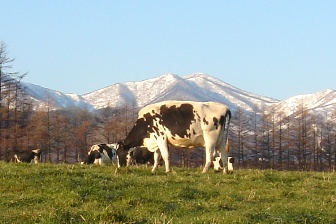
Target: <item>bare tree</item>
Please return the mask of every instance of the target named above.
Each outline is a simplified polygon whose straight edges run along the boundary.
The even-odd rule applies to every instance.
[[[12,67],[11,63],[15,60],[13,59],[9,59],[8,54],[7,47],[3,41],[0,44],[0,155],[9,148],[14,148],[18,147],[19,117],[19,113],[18,108],[21,102],[20,94],[22,94],[22,90],[20,82],[21,80],[26,74],[22,75],[18,75],[20,73],[11,71]]]
[[[233,116],[232,120],[234,125],[233,126],[231,134],[235,137],[231,138],[233,139],[233,148],[237,151],[237,155],[235,156],[238,160],[238,166],[245,166],[246,153],[245,152],[248,147],[248,135],[249,127],[248,123],[249,119],[247,115],[241,108],[237,108],[237,109],[233,114]]]
[[[89,138],[92,133],[93,130],[95,125],[92,115],[88,112],[80,109],[76,109],[76,114],[75,114],[73,130],[75,140],[76,148],[77,162],[82,161],[83,161],[86,155],[88,147],[89,147]]]
[[[253,161],[256,164],[258,161],[258,156],[260,152],[259,146],[260,142],[260,134],[261,136],[260,129],[260,109],[256,107],[250,115],[250,126],[252,127],[253,139],[251,139],[251,143],[252,145],[251,147],[254,158]]]

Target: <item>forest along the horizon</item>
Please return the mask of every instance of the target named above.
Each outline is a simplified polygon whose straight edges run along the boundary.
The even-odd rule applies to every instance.
[[[99,143],[111,143],[123,140],[133,126],[139,109],[129,105],[125,105],[119,108],[106,108],[91,112],[76,108],[64,110],[34,110],[32,101],[25,94],[20,82],[25,75],[9,71],[13,60],[8,58],[5,45],[1,43],[0,50],[0,160],[5,160],[9,152],[15,150],[23,150],[42,149],[42,162],[49,163],[78,163],[84,160],[91,145]],[[323,116],[305,108],[303,101],[291,116],[284,116],[284,112],[272,110],[268,113],[265,109],[257,108],[252,112],[246,112],[239,108],[234,110],[229,133],[230,153],[235,159],[235,169],[244,168],[252,168],[288,170],[334,171],[336,164],[336,128],[335,124],[336,110],[331,117]],[[181,149],[170,147],[171,165],[186,167],[201,167],[204,163],[204,150],[200,148],[191,149]]]

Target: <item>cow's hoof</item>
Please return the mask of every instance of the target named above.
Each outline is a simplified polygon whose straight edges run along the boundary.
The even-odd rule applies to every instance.
[[[206,173],[207,172],[209,168],[208,167],[204,167],[206,168],[203,168],[202,173]]]
[[[234,173],[233,172],[233,171],[225,169],[224,168],[223,173],[225,175]]]

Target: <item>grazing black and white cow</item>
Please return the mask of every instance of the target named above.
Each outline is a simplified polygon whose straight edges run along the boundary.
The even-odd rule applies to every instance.
[[[94,144],[96,145],[92,145],[92,146],[85,161],[81,163],[86,164],[98,164],[100,165],[114,163],[114,162],[119,164],[116,150],[116,144]]]
[[[10,162],[15,162],[22,163],[20,162],[29,163],[39,163],[40,161],[42,151],[40,149],[37,149],[33,150],[17,150],[9,151],[7,154],[7,161]]]
[[[223,104],[215,102],[174,101],[166,101],[146,106],[138,112],[138,118],[134,126],[124,140],[125,141],[119,143],[117,151],[119,155],[123,150],[127,151],[135,147],[147,147],[149,151],[154,152],[154,165],[152,171],[153,172],[157,169],[160,152],[165,164],[166,173],[170,171],[169,155],[168,150],[168,143],[177,147],[190,148],[200,146],[205,148],[206,160],[203,172],[206,172],[212,164],[212,159],[216,151],[220,151],[222,161],[225,161],[223,173],[228,173],[227,165],[228,157],[228,147],[226,147],[228,140],[228,133],[231,116],[231,112],[227,106]],[[120,161],[126,159],[119,156]]]
[[[131,150],[128,152],[127,159],[127,166],[132,165],[144,164],[148,164],[153,165],[154,163],[154,153],[150,151],[147,148],[137,147],[133,149],[135,150]]]
[[[223,164],[220,156],[217,157],[216,156],[213,162],[214,170],[218,171],[222,169],[223,169]],[[233,168],[234,158],[232,157],[228,157],[228,161],[227,170],[228,168],[227,172],[233,172],[234,169]]]

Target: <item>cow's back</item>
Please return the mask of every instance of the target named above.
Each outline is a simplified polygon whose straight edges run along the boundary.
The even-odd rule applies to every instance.
[[[192,119],[197,122],[201,122],[200,118],[201,119],[205,117],[211,118],[215,116],[219,117],[221,116],[225,116],[229,110],[227,106],[223,104],[216,102],[205,102],[183,101],[165,101],[153,104],[143,107],[138,113],[138,118],[142,118],[149,114],[154,117],[158,115],[162,116],[162,120],[168,120],[168,118],[175,120],[181,118],[188,119]],[[205,125],[207,122],[203,120]]]
[[[216,102],[204,102],[182,101],[165,101],[159,103],[153,104],[145,107],[139,111],[139,118],[143,118],[147,121],[152,119],[149,123],[154,123],[153,125],[160,133],[164,133],[167,138],[168,142],[175,146],[188,148],[198,146],[204,146],[204,133],[207,133],[218,130],[216,134],[220,132],[225,121],[226,115],[229,110],[227,106]]]

